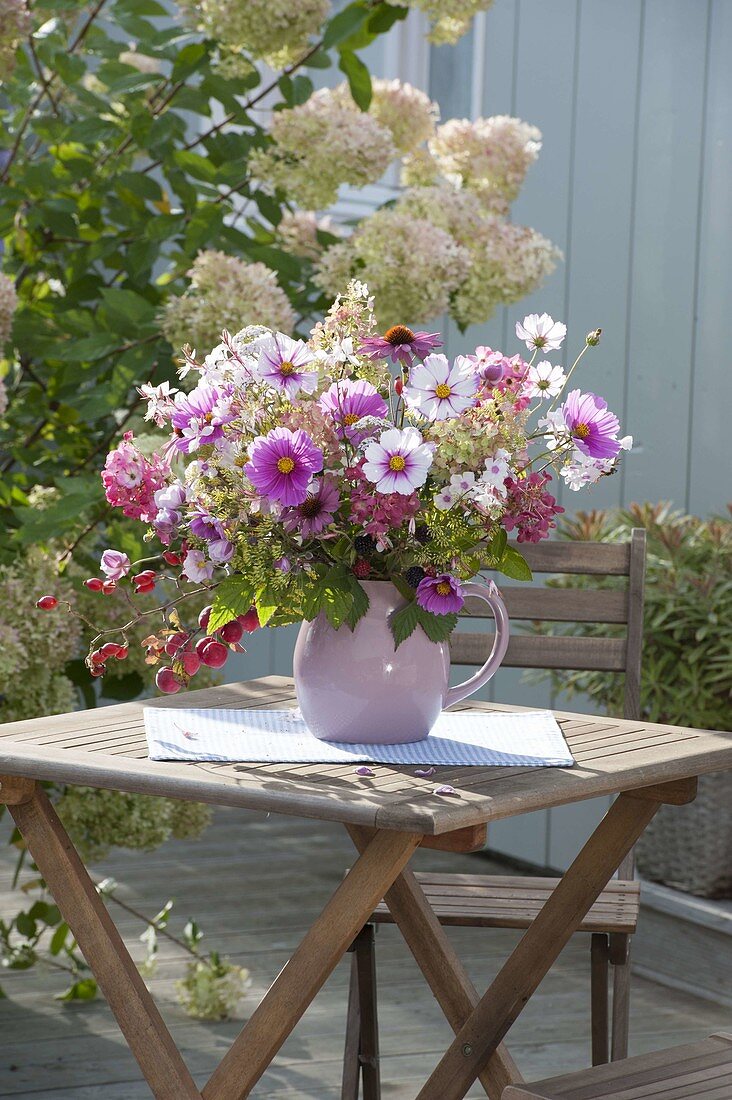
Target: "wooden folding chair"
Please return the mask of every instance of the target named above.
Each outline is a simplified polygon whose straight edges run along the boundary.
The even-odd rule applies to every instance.
[[[636,1100],[729,1100],[732,1095],[732,1034],[717,1034],[703,1041],[643,1055],[582,1071],[533,1083],[510,1086],[503,1091],[502,1100]]]
[[[613,576],[628,578],[624,589],[506,587],[502,591],[511,619],[535,622],[625,624],[625,637],[577,637],[569,635],[513,635],[503,665],[509,667],[544,669],[613,671],[625,674],[623,717],[633,720],[640,718],[640,689],[646,537],[644,529],[634,529],[627,544],[548,542],[521,548],[535,574],[592,574],[598,578]],[[609,883],[579,929],[591,935],[591,1024],[593,1065],[627,1057],[630,983],[630,937],[636,929],[640,900],[631,853],[619,868],[619,877]],[[423,873],[416,876],[441,924],[473,927],[527,928],[558,883],[557,878]],[[357,1100],[362,1077],[364,1100],[380,1100],[374,925],[394,922],[383,901],[352,945],[352,962],[341,1100]],[[492,634],[455,632],[450,645],[453,664],[483,665],[492,644]],[[477,618],[487,614],[483,601],[468,600],[464,614]],[[609,1019],[609,972],[613,966],[612,1028]],[[593,568],[587,567],[588,551]]]

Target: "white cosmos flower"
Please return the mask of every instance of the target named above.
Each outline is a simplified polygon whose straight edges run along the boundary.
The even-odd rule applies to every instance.
[[[545,313],[541,315],[535,314],[527,315],[522,322],[517,322],[515,331],[518,339],[525,341],[527,347],[531,350],[541,349],[545,351],[556,350],[560,348],[566,335],[566,325],[560,322],[555,322],[551,316]]]
[[[464,356],[458,356],[451,367],[445,355],[437,352],[427,356],[423,363],[416,363],[411,369],[408,384],[404,387],[403,396],[407,404],[431,421],[450,419],[456,417],[475,403],[474,396],[477,390],[479,380],[473,363]]]
[[[566,441],[568,435],[565,421],[563,413],[559,410],[547,412],[547,416],[538,420],[538,426],[545,429],[544,440],[546,446],[548,450],[554,450]]]
[[[387,494],[396,492],[407,496],[425,483],[433,458],[434,444],[424,443],[420,433],[414,426],[403,429],[392,428],[382,433],[378,441],[369,442],[364,451],[365,460],[362,470],[367,479],[375,485],[378,492]]]
[[[566,376],[561,366],[554,366],[546,360],[530,367],[524,392],[530,397],[539,397],[546,399],[557,396],[561,391],[566,380]]]

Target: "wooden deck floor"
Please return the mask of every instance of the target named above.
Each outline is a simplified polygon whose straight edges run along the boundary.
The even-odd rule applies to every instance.
[[[349,843],[338,827],[226,810],[201,840],[193,844],[174,842],[153,854],[118,853],[95,872],[113,875],[124,887],[119,896],[152,914],[168,897],[176,898],[174,932],[186,916],[195,916],[207,934],[206,942],[251,969],[252,987],[242,1006],[242,1019],[254,1007],[335,885],[353,854]],[[36,1100],[139,1100],[150,1097],[103,1001],[67,1007],[52,998],[64,986],[63,975],[38,970],[26,973],[2,973],[2,983],[9,999],[0,1002],[0,1098],[32,1097]],[[384,1100],[412,1100],[449,1040],[449,1030],[395,928],[381,928],[378,940]],[[588,940],[576,937],[510,1034],[510,1046],[524,1072],[536,1077],[588,1064]],[[341,964],[253,1094],[259,1100],[338,1100],[348,967]],[[730,1023],[728,1010],[637,978],[633,1003],[632,1049],[640,1052],[702,1037]],[[174,980],[183,972],[182,953],[163,945],[158,972],[150,985],[196,1079],[203,1083],[232,1040],[242,1023],[208,1024],[189,1020],[175,1002]],[[477,986],[483,989],[519,933],[455,929],[450,932]],[[490,863],[481,858],[419,852],[420,868],[490,869]],[[10,914],[10,863],[0,842],[0,917]],[[115,908],[114,916],[135,957],[142,958],[138,924]]]

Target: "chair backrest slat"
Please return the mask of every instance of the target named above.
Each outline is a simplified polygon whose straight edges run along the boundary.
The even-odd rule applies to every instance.
[[[560,589],[539,588],[528,586],[503,588],[501,593],[511,619],[560,622],[624,623],[628,620],[628,592],[575,589]],[[476,598],[468,598],[461,614],[477,617],[486,617],[486,603]]]
[[[522,586],[504,586],[502,592],[511,620],[565,623],[626,624],[625,637],[575,637],[563,634],[513,634],[503,663],[506,667],[580,671],[591,670],[625,672],[624,716],[632,720],[639,717],[646,533],[643,529],[634,529],[629,542],[621,544],[563,541],[523,545],[519,548],[535,573],[628,577],[626,589],[576,588],[554,588]],[[451,638],[451,658],[454,664],[479,665],[485,661],[492,645],[492,634],[456,631]],[[466,618],[489,617],[485,602],[469,598],[463,611]]]
[[[513,635],[510,640],[506,655],[502,663],[504,667],[535,669],[556,669],[624,671],[626,664],[626,640],[621,638],[587,638],[567,636],[547,636]],[[451,656],[453,663],[475,665],[484,664],[492,642],[492,635],[480,634],[456,634],[451,645]]]
[[[546,541],[533,544],[523,544],[518,548],[534,573],[545,573],[628,575],[630,570],[630,543],[613,544],[588,541]]]

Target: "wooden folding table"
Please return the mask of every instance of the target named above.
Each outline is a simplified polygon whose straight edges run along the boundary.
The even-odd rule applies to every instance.
[[[460,1100],[478,1078],[489,1097],[498,1100],[504,1087],[522,1078],[502,1040],[620,863],[662,803],[680,804],[693,800],[697,775],[732,767],[732,734],[563,713],[556,714],[578,764],[572,768],[440,768],[437,778],[418,778],[413,769],[377,767],[374,778],[359,777],[354,766],[269,764],[163,763],[148,760],[140,702],[0,726],[0,803],[6,804],[95,976],[156,1100],[242,1100],[247,1097],[378,903],[383,897],[455,1034],[454,1040],[416,1100]],[[334,821],[345,825],[360,855],[201,1091],[196,1086],[78,855],[39,782],[51,780]],[[407,865],[419,844],[464,851],[482,846],[488,821],[607,794],[619,796],[482,997],[477,993]],[[156,700],[158,705],[177,707],[284,707],[296,704],[291,680],[269,678]],[[488,703],[470,703],[471,709],[522,710]],[[452,785],[455,794],[435,794],[436,783]]]

